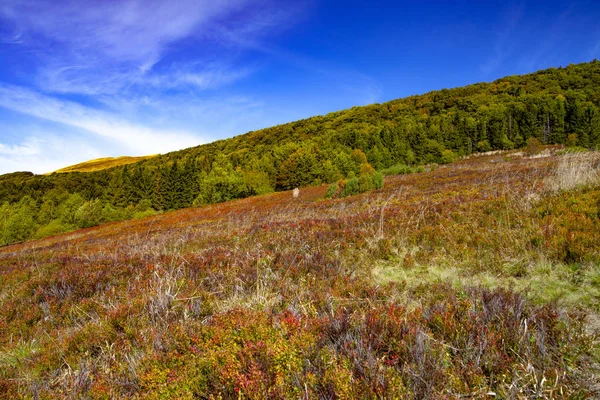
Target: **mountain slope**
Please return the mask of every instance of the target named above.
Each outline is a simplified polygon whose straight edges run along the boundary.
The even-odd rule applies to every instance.
[[[8,243],[155,212],[224,201],[299,187],[329,183],[359,175],[363,171],[380,170],[411,170],[404,167],[436,163],[446,163],[475,152],[524,147],[528,141],[594,148],[600,145],[600,61],[562,67],[526,75],[506,77],[493,82],[431,92],[426,94],[332,113],[240,135],[233,138],[159,156],[133,164],[89,173],[71,173],[37,176],[20,173],[0,177],[0,206],[6,218],[0,221],[1,242]]]
[[[462,160],[426,173],[387,177],[384,189],[343,199],[323,200],[325,185],[301,189],[298,199],[288,191],[171,212],[143,219],[109,224],[0,249],[0,386],[7,397],[176,398],[270,398],[477,397],[493,392],[497,397],[598,397],[598,341],[589,332],[600,305],[600,242],[598,153],[534,156],[506,152]],[[582,185],[566,190],[565,182]]]

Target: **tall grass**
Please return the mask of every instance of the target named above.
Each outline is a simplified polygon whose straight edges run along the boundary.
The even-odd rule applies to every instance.
[[[562,156],[557,166],[553,175],[546,180],[547,188],[554,192],[569,190],[580,186],[593,185],[600,183],[600,152],[581,152],[579,153],[569,153]]]

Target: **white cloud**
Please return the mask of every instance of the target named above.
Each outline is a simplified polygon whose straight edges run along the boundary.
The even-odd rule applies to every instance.
[[[210,1],[182,0],[168,2],[157,0],[91,1],[82,2],[68,1],[54,1],[10,0],[4,2],[1,12],[21,28],[43,36],[64,45],[75,55],[94,55],[98,58],[106,57],[116,59],[122,62],[129,61],[138,63],[140,67],[148,68],[158,57],[167,44],[190,35],[199,25],[206,24],[244,5],[245,0]]]
[[[88,160],[105,156],[98,148],[93,139],[87,136],[85,132],[42,123],[27,123],[15,127],[11,130],[24,133],[24,137],[19,143],[5,144],[0,143],[0,174],[18,171],[30,171],[36,173],[48,173],[64,167]]]
[[[28,156],[35,155],[40,153],[40,148],[38,140],[34,138],[29,138],[20,144],[13,144],[7,145],[0,142],[0,156],[4,155],[11,156]]]
[[[219,62],[211,62],[203,64],[196,62],[179,65],[173,65],[166,73],[153,75],[147,79],[147,83],[162,89],[179,87],[184,86],[190,87],[191,86],[200,89],[208,89],[218,87],[232,82],[247,76],[252,73],[253,69],[249,67],[238,68]]]
[[[247,74],[247,70],[236,71],[228,70],[216,75],[215,67],[197,62],[188,64],[181,73],[176,69],[168,70],[176,74],[166,76],[152,69],[179,40],[194,36],[211,35],[220,19],[244,9],[252,0],[203,1],[191,0],[166,1],[156,0],[90,1],[83,3],[71,1],[6,0],[0,6],[0,17],[16,26],[16,34],[5,39],[20,43],[35,51],[40,61],[36,82],[43,90],[61,93],[74,93],[92,95],[107,93],[114,94],[133,85],[152,84],[158,82],[177,82],[203,89],[230,82]],[[202,55],[202,48],[198,48],[198,53]]]
[[[49,97],[24,88],[12,85],[0,84],[0,106],[11,110],[38,118],[56,122],[88,131],[121,146],[129,155],[161,153],[201,144],[202,139],[188,132],[163,130],[156,130],[140,124],[135,124],[121,119],[110,113],[97,110],[69,101]]]

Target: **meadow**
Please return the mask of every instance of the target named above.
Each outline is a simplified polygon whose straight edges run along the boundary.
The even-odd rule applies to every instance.
[[[132,157],[128,156],[99,158],[62,168],[58,170],[54,171],[54,173],[84,172],[92,172],[135,163],[157,156],[155,155],[149,155],[145,156]]]
[[[538,154],[510,151],[474,155],[447,165],[426,168],[420,173],[386,176],[384,188],[340,199],[325,199],[327,185],[301,189],[298,199],[288,191],[175,211],[142,219],[112,223],[11,246],[0,248],[0,393],[8,398],[306,398],[340,399],[363,398],[592,398],[600,396],[600,189],[598,152],[569,153],[557,147],[548,147]]]

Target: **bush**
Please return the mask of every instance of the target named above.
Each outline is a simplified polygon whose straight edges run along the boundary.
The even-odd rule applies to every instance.
[[[443,164],[447,164],[451,163],[455,161],[457,157],[455,153],[451,150],[447,149],[442,151],[441,159],[441,163]]]
[[[525,149],[525,153],[530,156],[533,155],[540,153],[542,149],[542,143],[536,137],[532,137],[527,140],[527,144]]]
[[[28,210],[21,208],[20,210],[8,218],[4,227],[4,241],[7,243],[20,242],[29,239],[35,231],[35,227],[36,225],[32,215]]]
[[[56,219],[51,221],[47,224],[39,228],[35,233],[34,238],[41,238],[49,236],[57,235],[75,229],[75,227],[71,225],[65,224],[59,219]]]
[[[102,217],[103,205],[97,198],[96,200],[87,201],[76,211],[75,216],[75,220],[78,227],[84,228],[91,227],[97,225],[102,221]]]
[[[359,180],[356,178],[352,178],[347,181],[345,186],[342,192],[341,197],[346,197],[358,194],[360,193],[360,189]]]
[[[372,177],[373,185],[375,189],[379,189],[383,188],[384,184],[384,175],[380,172],[375,172]]]
[[[512,142],[506,135],[502,135],[504,136],[501,139],[501,143],[502,149],[506,150],[510,150],[514,148],[515,146],[514,142]]]
[[[135,212],[132,217],[135,219],[141,219],[147,217],[152,216],[156,214],[156,211],[152,209],[148,209],[144,211]]]
[[[334,198],[351,196],[369,191],[375,189],[381,189],[384,184],[384,174],[380,172],[375,171],[373,167],[369,164],[361,165],[359,176],[357,178],[352,171],[350,172],[347,180],[342,180],[329,186],[325,194],[325,198]]]
[[[381,170],[381,172],[384,176],[393,175],[401,175],[405,174],[423,172],[424,170],[423,166],[413,167],[403,164],[397,164],[391,167]]]
[[[152,202],[148,199],[143,199],[136,205],[135,210],[135,212],[138,213],[142,213],[152,209]]]
[[[338,194],[339,190],[339,185],[336,183],[332,183],[328,188],[326,192],[325,198],[329,199],[334,197]]]
[[[483,140],[479,142],[478,141],[477,148],[480,152],[487,152],[492,150],[492,148],[488,140]]]

